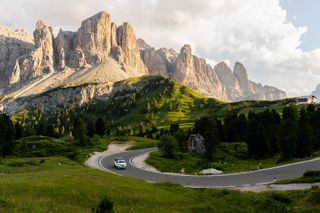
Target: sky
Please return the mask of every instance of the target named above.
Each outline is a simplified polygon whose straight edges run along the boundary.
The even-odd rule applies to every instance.
[[[214,65],[221,61],[225,61],[232,67],[236,61],[243,63],[248,71],[250,79],[260,83],[275,86],[286,91],[289,97],[304,95],[310,94],[320,82],[320,14],[317,10],[320,6],[320,0],[133,0],[57,0],[53,1],[47,0],[0,0],[0,24],[13,29],[24,29],[32,33],[36,20],[41,19],[51,26],[56,33],[61,27],[65,30],[77,30],[82,20],[104,10],[108,11],[111,15],[113,20],[119,25],[127,20],[134,28],[138,38],[142,38],[148,43],[157,48],[164,47],[173,48],[179,51],[184,44],[190,44],[195,55],[206,59],[208,63]]]

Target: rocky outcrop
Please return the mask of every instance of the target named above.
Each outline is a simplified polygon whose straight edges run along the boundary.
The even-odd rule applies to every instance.
[[[159,75],[163,76],[168,77],[172,76],[174,68],[174,63],[176,60],[178,56],[178,54],[172,49],[160,48],[162,49],[155,50],[155,48],[147,48],[145,49],[141,49],[141,56],[144,62],[148,69],[149,74],[154,75]],[[147,47],[149,46],[145,46],[143,47]]]
[[[11,71],[9,75],[9,80],[8,78],[9,85],[13,85],[21,81],[26,81],[31,79],[37,77],[47,74],[54,71],[54,61],[53,36],[51,27],[47,26],[43,21],[38,21],[36,25],[36,29],[34,32],[34,46],[32,49],[30,48],[28,52],[23,52],[26,54],[21,54],[16,58],[15,64]]]
[[[206,95],[217,98],[221,98],[222,86],[215,71],[213,70],[211,66],[207,64],[205,60],[192,55],[192,51],[190,45],[186,45],[181,49],[180,54],[174,63],[174,69],[172,73],[172,78]]]
[[[54,45],[56,62],[56,68],[59,70],[63,70],[67,66],[74,68],[81,68],[85,63],[85,57],[83,52],[74,48],[74,41],[76,37],[77,34],[74,32],[60,30],[57,36],[54,41]]]
[[[111,20],[110,15],[106,12],[100,12],[98,14],[83,21],[78,31],[75,42],[75,46],[83,51],[87,61],[90,64],[96,64],[109,57],[111,46]]]
[[[0,87],[6,87],[11,84],[13,84],[19,81],[20,73],[18,61],[17,61],[19,57],[26,54],[30,52],[34,47],[33,37],[27,33],[21,30],[12,31],[4,27],[0,27]]]
[[[242,63],[236,62],[234,67],[233,72],[234,75],[237,79],[239,83],[240,88],[243,94],[250,94],[254,93],[253,88],[253,84],[249,79],[247,71],[245,67],[241,64]]]
[[[204,137],[199,134],[193,134],[189,136],[187,146],[189,152],[193,152],[199,154],[204,154],[206,150],[204,142]]]
[[[147,68],[145,66],[140,56],[140,52],[135,35],[133,29],[130,24],[126,23],[125,22],[122,26],[118,27],[117,32],[117,42],[119,47],[117,51],[118,51],[117,55],[121,55],[118,58],[119,62],[123,64],[126,70],[133,76],[145,75],[148,74]]]
[[[238,79],[242,93],[242,96],[238,99],[241,100],[274,100],[285,99],[286,97],[286,93],[274,87],[268,86],[264,86],[260,84],[250,81],[245,67],[241,63],[237,62],[235,63],[233,74],[234,72],[235,77]]]
[[[240,87],[240,83],[226,63],[222,62],[220,63],[214,67],[214,69],[217,74],[218,78],[221,83],[222,87],[222,93],[221,95],[223,100],[229,100],[233,101],[234,100],[238,100],[243,94],[243,93]]]

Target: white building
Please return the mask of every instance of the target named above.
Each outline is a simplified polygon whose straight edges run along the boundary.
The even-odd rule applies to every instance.
[[[315,95],[314,97],[313,95],[311,96],[306,96],[298,97],[297,100],[297,104],[315,104],[317,103],[317,99]]]

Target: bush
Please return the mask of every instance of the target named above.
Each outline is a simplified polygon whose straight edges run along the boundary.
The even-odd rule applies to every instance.
[[[159,149],[162,153],[163,156],[166,157],[171,158],[175,157],[175,155],[178,149],[178,143],[174,137],[170,136],[162,136],[160,139],[158,144],[157,145]]]
[[[106,195],[100,202],[96,208],[95,211],[95,213],[112,213],[114,212],[113,207],[113,201]]]
[[[6,207],[8,203],[9,202],[5,199],[0,197],[0,208]]]
[[[271,198],[276,201],[287,204],[291,204],[292,202],[290,198],[285,194],[283,193],[278,193],[276,192],[271,194]]]
[[[303,176],[304,177],[320,177],[320,171],[308,171],[304,173]]]

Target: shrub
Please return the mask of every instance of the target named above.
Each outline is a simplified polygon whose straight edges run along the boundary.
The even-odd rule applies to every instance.
[[[170,136],[162,136],[160,139],[158,144],[157,145],[159,149],[162,153],[163,156],[166,157],[171,158],[175,157],[175,155],[178,149],[178,143],[174,137]]]
[[[272,199],[279,202],[287,204],[291,204],[292,201],[291,200],[286,194],[282,193],[272,193],[271,196]]]
[[[100,202],[96,208],[95,211],[95,213],[112,213],[114,212],[113,207],[113,201],[106,195]]]
[[[0,208],[6,207],[8,203],[9,202],[5,199],[0,197]]]
[[[319,177],[320,175],[320,171],[308,171],[304,173],[303,176],[304,177]]]

